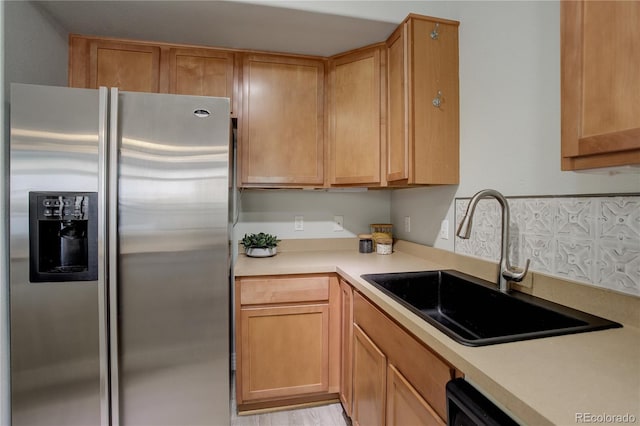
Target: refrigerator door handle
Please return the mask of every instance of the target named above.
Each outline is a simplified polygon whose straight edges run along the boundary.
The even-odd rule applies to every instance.
[[[110,99],[109,153],[109,190],[108,229],[109,247],[108,251],[109,269],[109,338],[111,421],[111,426],[119,426],[120,419],[119,396],[119,351],[118,344],[119,340],[118,331],[118,250],[119,243],[118,238],[118,178],[119,172],[118,168],[119,146],[119,93],[117,88],[111,88]]]
[[[99,248],[98,287],[99,359],[100,383],[100,426],[110,426],[109,365],[109,352],[108,333],[109,327],[107,293],[108,274],[105,256],[108,245],[106,208],[107,204],[107,187],[108,171],[107,167],[108,143],[108,117],[109,109],[108,88],[100,87],[98,93],[99,104],[98,115],[98,192],[99,196],[98,231]]]

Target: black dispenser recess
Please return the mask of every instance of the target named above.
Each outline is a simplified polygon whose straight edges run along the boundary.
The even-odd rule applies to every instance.
[[[98,277],[97,216],[97,192],[29,192],[30,282],[96,281]]]

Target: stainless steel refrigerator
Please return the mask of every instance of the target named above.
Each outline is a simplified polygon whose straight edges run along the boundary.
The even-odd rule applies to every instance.
[[[10,207],[11,404],[13,426],[26,425],[223,425],[229,423],[229,158],[230,136],[229,101],[224,98],[139,93],[13,84],[11,88]]]

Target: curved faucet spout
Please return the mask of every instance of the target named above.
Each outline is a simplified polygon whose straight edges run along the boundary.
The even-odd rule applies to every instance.
[[[478,192],[471,198],[466,212],[457,230],[457,236],[464,239],[468,239],[471,234],[472,220],[477,204],[481,199],[491,197],[496,199],[500,204],[502,212],[501,254],[500,261],[500,268],[497,279],[497,283],[501,292],[509,292],[509,281],[518,282],[522,281],[528,271],[530,261],[528,258],[523,269],[512,267],[508,257],[509,227],[510,212],[508,203],[504,196],[498,191],[491,189],[486,189]]]

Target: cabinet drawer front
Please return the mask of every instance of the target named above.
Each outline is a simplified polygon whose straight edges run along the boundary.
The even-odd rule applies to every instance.
[[[354,321],[386,355],[390,363],[394,365],[442,419],[446,419],[446,383],[455,376],[455,369],[442,360],[430,350],[424,346],[416,339],[391,320],[358,293],[354,291]]]
[[[313,301],[323,301],[329,299],[329,276],[317,277],[313,277],[269,278],[241,278],[241,284],[240,303],[243,305],[285,303]]]

